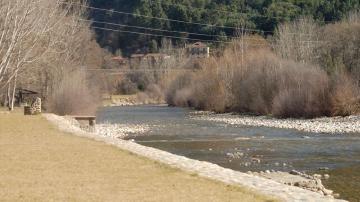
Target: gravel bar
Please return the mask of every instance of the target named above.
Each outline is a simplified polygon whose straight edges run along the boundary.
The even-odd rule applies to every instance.
[[[360,116],[336,117],[329,117],[310,119],[277,119],[272,117],[264,116],[251,116],[241,115],[219,114],[208,114],[204,116],[202,115],[192,115],[191,117],[196,120],[203,120],[212,121],[234,125],[250,126],[261,127],[280,128],[287,129],[293,129],[306,132],[320,133],[337,134],[356,133],[360,133]]]

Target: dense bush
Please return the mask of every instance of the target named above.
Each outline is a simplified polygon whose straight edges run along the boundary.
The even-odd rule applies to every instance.
[[[60,115],[90,115],[95,113],[100,101],[99,98],[101,97],[95,87],[91,88],[89,83],[84,72],[78,71],[69,73],[63,78],[58,87],[59,88],[54,89],[52,94],[48,102],[48,110],[53,113]]]
[[[138,88],[137,84],[131,81],[130,79],[126,78],[119,82],[116,88],[118,94],[122,94],[127,95],[136,94],[138,92]]]
[[[339,75],[335,80],[333,86],[331,98],[332,109],[331,111],[333,116],[346,116],[360,113],[360,89],[358,85],[356,84],[357,82],[353,80],[350,76],[346,75]]]
[[[330,91],[329,84],[329,80],[326,72],[317,67],[311,66],[305,66],[302,64],[290,62],[292,63],[287,63],[285,68],[281,69],[279,73],[281,77],[279,81],[277,93],[273,100],[272,110],[272,114],[277,117],[294,117],[298,118],[300,117],[311,118],[321,116],[326,116],[330,114],[330,102],[329,97]]]
[[[191,96],[191,92],[189,89],[192,83],[193,77],[194,76],[190,73],[182,73],[177,76],[173,81],[169,82],[169,85],[166,91],[165,99],[168,104],[172,106],[176,106],[189,107],[190,105],[189,100]]]
[[[271,45],[267,45],[266,41],[256,38],[257,44],[253,46],[250,42],[235,41],[227,47],[222,55],[202,62],[200,70],[196,70],[191,77],[181,76],[174,80],[167,93],[167,99],[170,104],[180,106],[188,106],[200,109],[211,110],[219,112],[230,111],[260,115],[271,115],[282,118],[292,117],[299,118],[310,118],[324,116],[345,116],[360,113],[360,61],[360,14],[356,11],[343,21],[321,27],[314,21],[309,18],[302,18],[291,23],[287,23],[279,27]],[[248,38],[257,36],[244,36]]]
[[[229,57],[225,55],[216,60],[210,59],[201,70],[191,74],[184,74],[180,76],[172,82],[167,92],[167,100],[170,105],[192,107],[197,109],[208,110],[219,112],[234,111],[244,113],[250,113],[258,115],[273,115],[280,118],[294,117],[299,118],[310,118],[322,116],[337,115],[347,115],[359,112],[359,89],[351,79],[344,80],[330,79],[327,73],[318,66],[305,64],[283,59],[277,56],[267,49],[253,49],[247,53],[243,64],[234,61],[238,57]],[[233,51],[226,54],[237,55]]]

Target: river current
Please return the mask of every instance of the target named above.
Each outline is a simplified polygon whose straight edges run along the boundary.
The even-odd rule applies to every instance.
[[[331,180],[323,183],[340,194],[344,198],[353,201],[360,201],[360,135],[355,134],[349,135],[317,134],[284,129],[278,129],[262,127],[253,127],[237,126],[203,120],[194,120],[192,110],[182,108],[146,105],[147,106],[105,107],[98,111],[97,118],[97,123],[126,124],[134,124],[145,125],[151,129],[147,133],[126,137],[142,145],[149,146],[194,159],[211,162],[227,168],[242,171],[257,171],[274,170],[289,171],[293,169],[310,173],[330,173]],[[345,181],[342,183],[338,180]]]

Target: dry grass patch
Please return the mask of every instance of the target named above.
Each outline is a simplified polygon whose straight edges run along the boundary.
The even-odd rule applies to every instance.
[[[129,153],[112,146],[106,144],[60,132],[51,125],[41,116],[26,117],[17,112],[10,114],[0,114],[0,201],[7,201],[132,201],[271,201],[271,198],[265,197],[243,188],[235,186],[229,186],[222,183],[202,178],[195,175],[178,170]]]

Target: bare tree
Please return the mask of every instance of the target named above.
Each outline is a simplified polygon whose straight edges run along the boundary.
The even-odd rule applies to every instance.
[[[283,58],[287,59],[291,59],[302,63],[313,62],[317,59],[316,49],[320,46],[322,42],[319,38],[319,27],[312,18],[308,17],[303,17],[297,20],[280,25],[277,29],[275,38],[275,42],[274,46],[275,52]]]
[[[75,5],[79,4],[65,4],[60,0],[4,0],[0,2],[0,89],[7,89],[8,105],[11,110],[14,108],[14,99],[16,87],[18,82],[27,83],[37,82],[39,86],[44,86],[45,95],[56,83],[60,83],[66,71],[72,71],[71,68],[81,66],[86,58],[86,45],[91,39],[92,34],[89,30],[89,25],[80,20],[86,13],[83,7]]]

